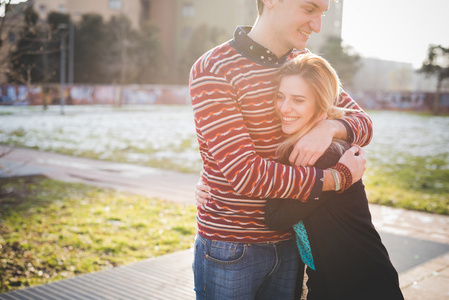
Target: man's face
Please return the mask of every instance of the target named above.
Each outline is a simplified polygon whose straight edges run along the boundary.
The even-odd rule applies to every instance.
[[[272,19],[273,30],[275,30],[275,35],[280,47],[285,48],[285,52],[286,52],[293,48],[301,50],[305,48],[310,36],[313,32],[318,33],[321,29],[321,24],[323,13],[329,9],[329,0],[274,0]]]

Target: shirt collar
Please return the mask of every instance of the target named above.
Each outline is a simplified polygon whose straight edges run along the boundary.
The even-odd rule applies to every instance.
[[[278,67],[285,63],[292,50],[289,51],[284,55],[280,58],[276,58],[278,57],[268,49],[252,40],[247,34],[251,31],[251,27],[245,26],[238,26],[234,34],[234,38],[231,42],[231,44],[239,53],[253,61],[261,65],[272,67]]]

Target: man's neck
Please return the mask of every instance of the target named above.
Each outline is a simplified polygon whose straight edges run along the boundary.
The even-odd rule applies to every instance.
[[[273,53],[279,58],[285,55],[290,49],[283,47],[283,43],[279,42],[275,35],[269,27],[264,24],[267,24],[258,18],[255,23],[248,35],[252,40],[268,49]]]

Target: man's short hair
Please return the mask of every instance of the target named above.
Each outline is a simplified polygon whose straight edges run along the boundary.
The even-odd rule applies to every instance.
[[[263,10],[264,6],[263,0],[256,0],[257,4],[258,15],[260,15],[258,16],[262,15]],[[338,3],[338,0],[332,0],[333,2]],[[283,0],[279,0],[281,1]]]

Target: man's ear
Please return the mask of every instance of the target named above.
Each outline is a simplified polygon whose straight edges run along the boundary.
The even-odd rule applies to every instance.
[[[279,0],[263,0],[264,6],[268,8],[270,8],[274,6],[274,4]]]

